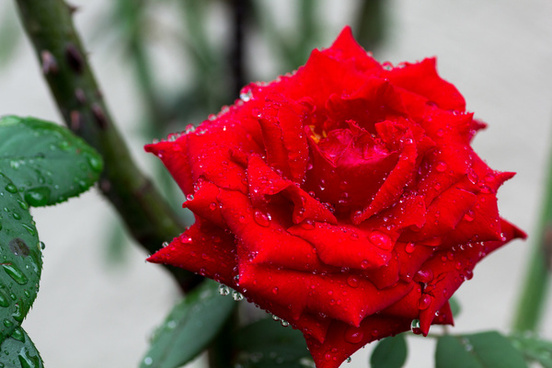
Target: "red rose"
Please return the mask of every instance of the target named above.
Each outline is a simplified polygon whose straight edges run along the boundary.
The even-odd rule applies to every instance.
[[[322,51],[314,50],[305,66],[268,84],[258,83],[244,87],[241,100],[193,130],[169,136],[167,140],[145,147],[161,158],[189,200],[183,205],[195,213],[196,223],[169,245],[148,259],[153,262],[172,264],[205,275],[242,292],[247,299],[283,319],[303,333],[318,368],[338,367],[347,357],[368,342],[411,329],[412,320],[419,320],[419,331],[426,335],[431,324],[453,324],[448,300],[463,281],[471,278],[474,266],[484,256],[513,239],[526,234],[498,216],[496,193],[499,186],[514,173],[492,171],[471,148],[470,141],[478,130],[486,126],[465,111],[465,100],[453,85],[438,77],[434,58],[393,67],[379,64],[356,43],[347,27],[330,48]]]

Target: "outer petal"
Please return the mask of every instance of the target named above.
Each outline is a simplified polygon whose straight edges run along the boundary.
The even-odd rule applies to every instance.
[[[434,257],[423,264],[420,271],[415,279],[425,284],[424,293],[431,297],[429,305],[420,314],[420,324],[421,330],[424,335],[428,333],[429,327],[435,317],[435,312],[442,308],[451,296],[466,279],[470,279],[473,274],[473,269],[479,260],[491,252],[513,239],[527,237],[521,230],[502,219],[501,224],[504,236],[501,241],[493,241],[463,245],[451,250],[438,253]]]
[[[167,246],[161,249],[147,259],[150,262],[168,264],[188,270],[213,279],[217,281],[231,286],[235,286],[234,278],[237,274],[237,266],[236,251],[234,237],[221,229],[215,226],[199,222],[198,221],[185,232],[175,239]]]
[[[405,63],[400,68],[394,68],[386,73],[386,77],[390,80],[392,84],[396,85],[421,95],[427,98],[442,108],[461,111],[465,111],[465,101],[455,86],[440,78],[436,70],[436,58],[429,58],[415,64]]]

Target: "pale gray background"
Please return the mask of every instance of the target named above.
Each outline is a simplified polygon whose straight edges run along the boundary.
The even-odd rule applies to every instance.
[[[503,216],[517,224],[531,234],[534,230],[544,181],[552,117],[552,2],[548,0],[459,0],[392,0],[390,4],[390,30],[388,43],[379,53],[381,61],[414,61],[436,54],[440,74],[456,85],[466,98],[469,110],[475,112],[477,117],[489,123],[489,128],[478,135],[474,143],[477,152],[495,169],[518,172],[517,176],[503,186],[500,192],[500,209]],[[53,208],[33,210],[41,238],[46,244],[41,292],[24,325],[41,352],[48,367],[135,367],[148,345],[148,337],[175,301],[177,293],[170,279],[156,266],[145,263],[146,254],[133,247],[122,271],[107,267],[105,260],[105,225],[116,218],[106,201],[93,191]],[[464,309],[453,332],[487,329],[507,329],[528,256],[529,243],[517,241],[488,258],[476,268],[474,277],[457,294]],[[129,80],[131,72],[113,48],[98,40],[90,40],[89,32],[107,0],[73,0],[81,8],[76,18],[107,100],[123,130],[136,156],[145,168],[154,162],[144,154],[135,122],[138,118],[134,109],[137,97]],[[45,87],[27,41],[19,50],[14,64],[0,72],[0,114],[30,115],[59,122],[60,118]],[[327,10],[321,17],[327,24],[327,47],[352,11],[352,1],[326,0]],[[433,343],[410,338],[410,357],[407,368],[431,367]],[[353,361],[344,367],[366,367],[366,357],[371,348],[367,347],[353,356]],[[183,84],[185,77],[172,75],[168,56],[162,70],[164,79]],[[543,328],[545,337],[552,338],[552,320],[549,312]],[[0,12],[13,11],[12,1],[1,1]],[[290,1],[278,1],[283,14]],[[261,66],[261,70],[270,69],[268,63]],[[263,61],[262,47],[258,57]]]

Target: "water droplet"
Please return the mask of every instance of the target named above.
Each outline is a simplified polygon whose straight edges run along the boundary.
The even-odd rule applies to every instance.
[[[433,272],[430,270],[420,270],[416,273],[415,280],[423,283],[427,283],[431,282],[434,278]]]
[[[26,210],[30,207],[29,206],[26,202],[19,200],[18,201],[19,205],[21,209]]]
[[[50,199],[51,193],[49,187],[37,187],[26,190],[24,196],[25,201],[30,205],[34,207],[38,207],[47,205]]]
[[[240,92],[240,99],[245,102],[248,102],[252,97],[252,91],[250,87],[247,86],[243,88],[242,89]]]
[[[280,323],[283,327],[287,327],[289,326],[289,322],[286,321],[281,319],[280,322]]]
[[[420,310],[424,310],[428,308],[431,304],[432,300],[433,300],[431,296],[427,294],[422,294],[422,297],[420,298],[418,307]]]
[[[352,357],[348,356],[350,357],[347,357],[346,362],[347,363],[351,363],[352,361]]]
[[[277,295],[279,290],[278,291],[278,287],[274,287],[272,290],[272,293],[275,295]]]
[[[34,236],[36,235],[36,231],[35,227],[26,224],[22,224],[22,226],[30,235]]]
[[[470,210],[464,214],[464,220],[466,220],[468,222],[472,222],[474,219],[474,212],[471,210]]]
[[[97,157],[90,155],[87,158],[88,163],[92,170],[96,172],[100,172],[102,170],[103,164],[101,159]]]
[[[437,134],[438,137],[442,137],[444,136],[444,132],[443,129],[438,129],[436,134]]]
[[[17,340],[21,342],[23,342],[25,341],[25,337],[23,333],[23,332],[20,327],[17,327],[12,333],[11,337],[12,337]]]
[[[446,163],[441,161],[442,162],[438,162],[435,168],[437,171],[442,173],[442,172],[446,171],[447,167],[447,165]]]
[[[18,190],[16,186],[12,183],[8,183],[5,187],[6,191],[10,192],[11,193],[17,193]]]
[[[0,307],[4,307],[4,308],[8,307],[10,303],[8,298],[6,294],[1,290],[0,291]]]
[[[256,223],[264,227],[268,227],[270,224],[271,217],[270,214],[265,214],[259,210],[255,210],[254,215],[254,219]]]
[[[191,194],[187,194],[189,195],[186,195],[186,200],[188,201],[192,201],[194,198],[195,197]]]
[[[413,319],[411,323],[411,331],[415,334],[421,334],[422,332],[420,328],[420,323],[419,319]]]
[[[224,285],[220,284],[222,285],[219,285],[219,294],[223,296],[226,296],[230,294],[230,288],[228,286]]]
[[[371,243],[382,249],[387,250],[392,250],[393,246],[393,242],[389,236],[383,233],[378,231],[374,231],[368,237]]]
[[[357,288],[358,287],[360,283],[358,278],[352,275],[349,275],[347,279],[347,283],[350,287],[355,288]]]
[[[314,221],[310,220],[305,220],[301,222],[300,227],[303,229],[307,230],[311,230],[315,228],[315,226]]]
[[[406,244],[405,249],[406,253],[408,253],[410,254],[414,252],[415,248],[415,243],[411,242],[410,242]]]
[[[7,328],[9,329],[9,328],[13,327],[14,323],[11,321],[6,319],[6,320],[3,321],[3,325]]]
[[[348,327],[345,332],[345,334],[344,339],[348,342],[354,344],[356,344],[361,343],[364,337],[364,334],[362,330],[358,328],[354,327]]]
[[[17,213],[14,212],[12,215],[13,218],[17,220],[20,220],[21,219],[21,215]]]
[[[17,283],[21,285],[25,285],[28,281],[27,277],[23,274],[23,273],[16,265],[10,264],[2,264],[2,266],[6,273]]]
[[[244,299],[244,297],[240,292],[233,290],[232,293],[232,297],[234,301],[240,301]]]
[[[218,207],[216,203],[215,202],[211,202],[209,206],[209,208],[212,212],[213,211]]]
[[[149,366],[151,366],[153,364],[153,360],[152,358],[148,356],[149,357],[145,357],[143,361],[144,365]]]

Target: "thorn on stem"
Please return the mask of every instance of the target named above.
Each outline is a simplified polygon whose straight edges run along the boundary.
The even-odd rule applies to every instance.
[[[70,113],[70,129],[75,132],[79,130],[81,126],[81,115],[79,111],[73,110]]]
[[[84,67],[84,61],[81,53],[75,45],[69,44],[65,50],[65,56],[68,63],[71,69],[72,69],[79,74],[82,74]]]
[[[102,192],[106,193],[110,191],[111,189],[111,182],[107,179],[104,178],[100,180],[99,185],[100,188]]]
[[[67,3],[66,4],[67,8],[68,8],[71,15],[72,15],[77,12],[80,8],[77,6]]]
[[[75,96],[77,100],[81,105],[85,105],[87,101],[86,95],[83,89],[79,88],[78,87],[75,91]]]
[[[104,130],[107,128],[108,122],[103,109],[98,103],[94,103],[92,107],[92,113],[95,120],[100,129]]]
[[[51,52],[47,50],[42,50],[41,55],[42,71],[44,75],[54,74],[58,72],[58,67],[57,62],[55,58]]]

